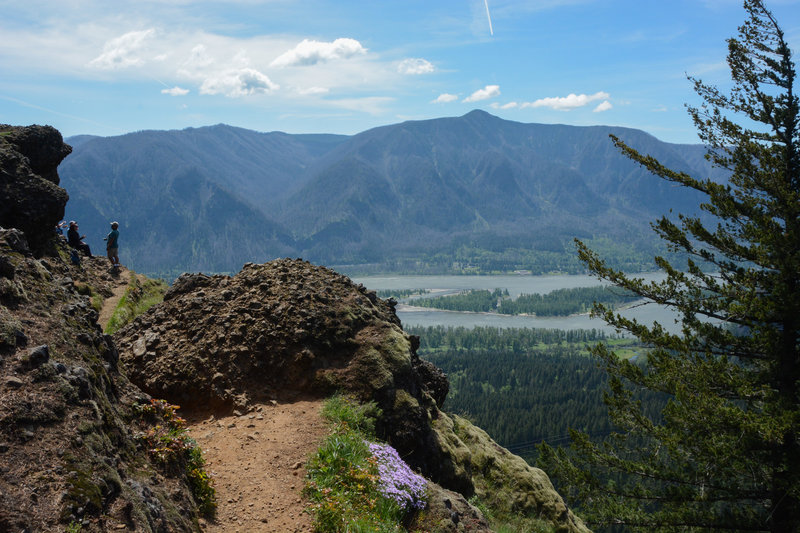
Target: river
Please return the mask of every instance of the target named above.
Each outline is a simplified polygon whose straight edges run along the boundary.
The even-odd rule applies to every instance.
[[[522,294],[545,294],[557,289],[596,286],[609,284],[590,275],[550,275],[544,276],[522,275],[474,276],[370,276],[353,278],[354,283],[360,283],[372,290],[429,289],[432,297],[472,289],[506,289],[513,298]],[[592,318],[587,314],[557,317],[513,316],[491,313],[481,313],[442,311],[412,306],[413,302],[404,299],[397,305],[397,314],[404,326],[433,326],[437,325],[473,327],[482,326],[508,328],[516,327],[568,329],[598,329],[610,334],[617,331],[599,318]],[[656,320],[668,331],[676,333],[680,331],[676,313],[668,308],[650,303],[639,302],[628,306],[620,311],[622,315],[650,325]],[[664,273],[646,273],[633,275],[649,281],[664,279]]]

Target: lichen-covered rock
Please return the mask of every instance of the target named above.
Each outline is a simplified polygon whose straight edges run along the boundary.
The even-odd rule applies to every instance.
[[[461,494],[448,490],[434,483],[429,483],[427,488],[428,504],[425,510],[415,516],[409,527],[410,531],[417,532],[458,533],[462,532],[479,533],[492,533],[488,522],[479,509],[470,504]]]
[[[25,127],[0,125],[0,199],[0,227],[15,228],[23,231],[33,252],[39,255],[46,251],[52,251],[55,225],[63,218],[68,195],[59,185],[57,166],[72,150],[70,146],[64,143],[61,134],[51,126],[31,126]]]

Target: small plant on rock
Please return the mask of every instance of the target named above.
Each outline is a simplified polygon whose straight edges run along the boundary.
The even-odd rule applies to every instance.
[[[187,480],[200,512],[205,516],[213,517],[216,511],[216,494],[212,477],[204,470],[205,462],[201,450],[186,431],[186,421],[177,414],[178,406],[170,404],[164,400],[153,399],[147,404],[140,404],[133,408],[144,418],[157,423],[136,437],[146,446],[149,456],[169,474],[185,473]]]

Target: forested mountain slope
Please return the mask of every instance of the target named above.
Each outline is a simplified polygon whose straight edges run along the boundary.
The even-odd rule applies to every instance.
[[[669,186],[620,155],[607,136],[612,133],[673,167],[704,176],[712,172],[702,158],[703,146],[665,144],[643,132],[624,128],[526,124],[502,120],[480,110],[460,117],[408,122],[377,128],[352,136],[260,133],[222,125],[179,131],[145,131],[112,138],[81,138],[61,168],[62,179],[71,196],[69,217],[83,220],[82,229],[98,241],[111,219],[121,222],[123,254],[140,271],[162,273],[169,270],[237,270],[244,261],[295,255],[326,264],[380,263],[387,270],[408,261],[449,268],[453,261],[480,264],[481,257],[492,256],[483,268],[526,268],[537,270],[558,268],[559,257],[572,253],[572,238],[605,238],[621,247],[650,241],[648,222],[669,206],[685,213],[698,203],[689,193]],[[549,254],[548,262],[533,265],[531,253]],[[525,250],[516,256],[508,250]]]

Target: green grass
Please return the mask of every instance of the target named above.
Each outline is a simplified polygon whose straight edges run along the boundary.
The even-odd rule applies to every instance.
[[[608,339],[603,341],[617,356],[620,359],[629,359],[635,356],[644,356],[647,352],[647,348],[642,344],[640,340],[632,338],[620,338],[618,339]]]
[[[151,307],[161,302],[167,289],[166,283],[161,280],[147,279],[142,283],[135,273],[131,273],[131,279],[127,288],[114,311],[105,328],[105,333],[112,334],[132,321]]]
[[[335,396],[327,400],[323,408],[323,416],[330,422],[330,433],[310,460],[307,466],[308,474],[304,491],[312,502],[309,512],[313,515],[315,531],[327,533],[341,532],[360,533],[372,532],[381,533],[393,533],[405,531],[401,525],[406,513],[399,505],[379,492],[380,482],[376,463],[370,451],[367,439],[374,439],[374,423],[380,412],[374,403],[362,405],[341,396]]]
[[[374,459],[371,455],[368,444],[374,437],[375,419],[380,416],[380,410],[372,403],[363,405],[342,396],[335,396],[325,401],[322,413],[330,425],[330,433],[310,460],[307,466],[308,473],[304,492],[312,502],[309,511],[314,519],[314,530],[318,533],[348,532],[353,533],[395,533],[407,531],[404,525],[409,517],[395,502],[383,496],[378,489],[379,482]],[[475,497],[469,501],[478,508],[488,520],[493,531],[500,533],[554,533],[555,529],[550,521],[502,512]],[[419,522],[418,526],[427,525]]]
[[[75,282],[76,291],[80,294],[90,297],[92,308],[99,313],[102,308],[103,301],[103,297],[98,293],[96,291],[94,287],[88,284],[80,282]]]

